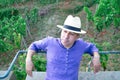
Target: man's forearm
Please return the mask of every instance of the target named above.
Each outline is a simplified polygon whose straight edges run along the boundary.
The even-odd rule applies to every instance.
[[[28,50],[26,60],[26,71],[29,76],[32,76],[32,70],[34,66],[32,61],[32,57],[35,53],[35,51],[33,50]]]
[[[93,54],[93,58],[100,58],[100,56],[98,52],[94,52]]]
[[[30,59],[31,60],[33,55],[35,54],[35,51],[33,50],[28,50],[27,55],[27,59]]]

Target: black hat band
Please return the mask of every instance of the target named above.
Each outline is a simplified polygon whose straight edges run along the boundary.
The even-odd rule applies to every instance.
[[[81,30],[81,28],[76,28],[72,26],[64,25],[64,28],[71,30],[78,31],[80,32]]]

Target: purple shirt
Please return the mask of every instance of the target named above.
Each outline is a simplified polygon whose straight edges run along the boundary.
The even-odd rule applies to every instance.
[[[46,80],[78,80],[78,74],[79,70],[80,62],[82,58],[82,55],[85,53],[90,53],[88,54],[93,55],[92,53],[95,51],[99,52],[98,51],[98,50],[94,44],[86,42],[79,38],[79,39],[75,41],[75,42],[71,48],[67,49],[62,45],[60,39],[58,38],[48,37],[41,40],[37,41],[36,41],[31,44],[29,48],[29,50],[35,50],[37,53],[42,50],[47,52],[47,65],[46,76]]]

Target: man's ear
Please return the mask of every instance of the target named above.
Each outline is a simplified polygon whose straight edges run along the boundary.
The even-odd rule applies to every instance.
[[[80,36],[80,34],[77,34],[77,40]]]

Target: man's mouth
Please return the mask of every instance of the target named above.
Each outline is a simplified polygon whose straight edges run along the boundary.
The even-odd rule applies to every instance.
[[[66,39],[61,39],[65,42],[68,42],[70,40]]]

